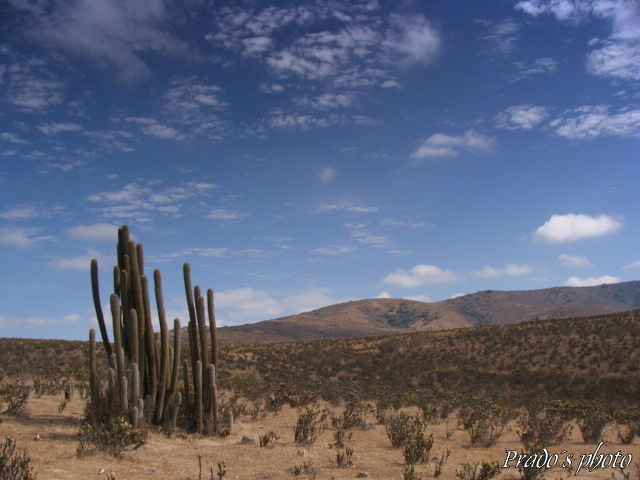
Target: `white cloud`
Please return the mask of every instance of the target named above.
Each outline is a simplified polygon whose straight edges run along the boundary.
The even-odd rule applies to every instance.
[[[524,265],[507,264],[504,268],[497,269],[492,267],[486,266],[479,270],[475,270],[471,272],[472,276],[483,278],[494,278],[508,276],[512,276],[525,275],[530,273],[534,270],[530,266]]]
[[[0,245],[5,245],[20,248],[28,248],[43,240],[50,240],[53,238],[49,236],[34,236],[38,230],[35,229],[21,228],[0,228]]]
[[[379,208],[374,206],[367,206],[357,205],[347,202],[342,202],[338,203],[321,203],[316,210],[316,212],[325,213],[341,211],[353,213],[372,213],[377,212]]]
[[[389,292],[387,291],[383,291],[379,293],[375,298],[392,298]]]
[[[231,210],[223,208],[218,208],[211,211],[206,217],[208,218],[220,220],[235,220],[247,217],[249,215],[235,210]]]
[[[411,300],[429,303],[433,302],[433,300],[427,295],[423,294],[422,295],[412,296],[408,296],[402,297],[408,300]]]
[[[514,74],[509,76],[509,79],[513,81],[518,81],[523,80],[534,75],[557,72],[558,68],[558,61],[553,58],[547,57],[543,57],[537,59],[532,62],[514,62],[514,65],[518,71]]]
[[[22,139],[18,134],[7,132],[3,132],[0,136],[0,140],[1,140],[5,142],[17,144],[29,144],[32,142]]]
[[[607,21],[612,26],[607,39],[601,40],[596,39],[588,44],[595,48],[587,54],[586,66],[588,71],[595,75],[628,80],[640,80],[640,50],[638,46],[640,39],[640,4],[635,0],[554,0],[550,1],[536,0],[526,0],[518,2],[515,8],[535,17],[544,14],[552,14],[560,21],[565,21],[578,26],[585,20],[591,17]]]
[[[562,115],[550,122],[550,126],[554,129],[557,135],[572,139],[588,139],[603,136],[640,137],[640,109],[621,109],[614,113],[610,112],[610,107],[605,105],[597,106],[584,106],[565,111]]]
[[[31,3],[19,1],[13,2],[14,8],[23,9],[29,16],[27,23],[29,36],[46,45],[61,48],[67,52],[89,58],[98,66],[115,73],[122,82],[131,83],[149,75],[150,69],[142,58],[142,54],[156,53],[185,55],[189,53],[184,43],[171,36],[168,32],[170,21],[179,21],[165,10],[165,2],[154,0],[140,2],[123,2],[116,0],[81,0],[76,2],[56,1],[48,2],[47,8],[37,9],[30,8]]]
[[[324,182],[328,182],[334,180],[337,172],[335,168],[331,166],[325,166],[319,172],[317,177],[319,181]]]
[[[571,277],[565,282],[565,286],[577,287],[594,286],[605,284],[612,284],[622,282],[622,278],[605,275],[604,276],[598,277],[578,278],[580,277]]]
[[[640,260],[638,260],[633,262],[632,262],[624,267],[625,269],[629,269],[640,268]]]
[[[528,104],[518,105],[507,108],[504,112],[499,113],[496,117],[497,127],[510,130],[529,130],[535,127],[545,120],[548,116],[548,108],[543,106],[536,106]]]
[[[143,117],[129,117],[124,120],[139,125],[141,128],[143,133],[152,137],[160,139],[173,139],[180,140],[184,138],[184,135],[182,134],[175,128],[161,124],[155,119]]]
[[[312,250],[312,253],[323,255],[335,256],[356,251],[356,247],[345,245],[332,245],[325,247],[320,247]]]
[[[393,51],[391,56],[397,58],[399,53],[401,62],[406,65],[419,64],[426,64],[432,62],[441,50],[441,42],[439,32],[426,18],[421,15],[406,16],[402,15],[392,15],[390,19],[392,28],[389,37],[382,43]]]
[[[562,263],[563,266],[572,267],[587,267],[592,266],[591,262],[585,257],[578,256],[566,254],[561,254],[558,258]]]
[[[558,243],[570,242],[590,238],[598,237],[614,233],[622,227],[622,223],[611,216],[603,215],[596,217],[583,214],[567,214],[563,215],[553,214],[547,222],[538,228],[534,234],[534,237],[545,242]]]
[[[104,223],[94,223],[96,224],[84,225],[79,225],[65,230],[66,235],[76,240],[86,241],[84,240],[93,241],[108,241],[112,242],[117,241],[118,228],[116,225]]]
[[[284,291],[271,291],[247,287],[216,292],[216,308],[223,310],[230,310],[229,317],[234,319],[249,318],[260,320],[264,320],[284,315],[301,313],[337,303],[346,299],[338,300],[330,296],[331,290],[321,287],[313,287]]]
[[[432,135],[421,143],[421,144],[410,156],[415,165],[421,161],[433,159],[449,156],[457,156],[461,149],[465,149],[473,152],[491,152],[496,144],[495,139],[481,134],[473,130],[468,130],[463,135],[453,136],[439,133]]]
[[[41,132],[49,136],[54,136],[61,132],[81,131],[84,128],[80,125],[75,123],[64,122],[62,123],[53,123],[41,125],[36,128],[41,131]]]
[[[0,218],[11,220],[19,220],[35,218],[40,215],[37,208],[31,205],[26,205],[24,206],[16,207],[12,209],[0,212]]]
[[[450,283],[458,281],[458,276],[453,271],[440,269],[439,266],[420,264],[413,267],[408,271],[401,269],[396,269],[394,273],[387,275],[383,280],[384,283],[389,283],[398,285],[404,287],[417,287],[433,283]]]
[[[89,248],[85,254],[72,257],[66,257],[57,259],[48,263],[47,266],[55,270],[62,271],[89,271],[91,260],[95,258],[99,261],[100,264],[108,264],[111,259],[100,252]]]
[[[520,30],[520,26],[514,19],[506,19],[496,23],[484,22],[487,27],[487,33],[483,36],[483,40],[487,43],[489,52],[501,55],[507,55],[511,53],[515,50],[517,42],[519,38],[518,31]]]

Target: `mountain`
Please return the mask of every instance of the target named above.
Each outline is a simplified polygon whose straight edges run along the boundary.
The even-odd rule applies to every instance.
[[[505,291],[487,290],[442,301],[430,303],[401,299],[379,298],[353,301],[329,306],[308,312],[245,325],[219,328],[219,339],[226,343],[258,343],[280,341],[357,337],[404,333],[423,330],[441,330],[476,326],[509,324],[538,319],[564,318],[612,313],[640,308],[640,280],[589,287],[560,287],[523,291]],[[182,338],[187,339],[186,327],[183,327]]]

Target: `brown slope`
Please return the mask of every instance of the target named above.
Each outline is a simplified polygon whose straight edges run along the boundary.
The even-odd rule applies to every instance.
[[[431,303],[400,299],[372,299],[353,301],[329,306],[308,312],[245,325],[219,328],[220,341],[236,343],[255,343],[279,341],[359,337],[399,333],[421,330],[440,330],[483,325],[508,324],[537,319],[563,318],[603,314],[640,308],[640,280],[592,287],[561,287],[524,291],[502,291],[488,290],[443,301]],[[187,338],[185,330],[183,338]]]

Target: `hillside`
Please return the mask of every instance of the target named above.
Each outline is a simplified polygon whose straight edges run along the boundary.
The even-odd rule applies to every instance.
[[[536,319],[563,318],[604,314],[640,308],[640,280],[590,287],[561,287],[524,291],[504,291],[488,290],[438,302],[429,303],[400,299],[372,299],[353,301],[325,307],[308,312],[245,325],[219,328],[221,341],[229,343],[251,343],[281,341],[360,337],[426,330],[442,330],[475,326],[511,324]],[[184,328],[183,339],[188,337]]]

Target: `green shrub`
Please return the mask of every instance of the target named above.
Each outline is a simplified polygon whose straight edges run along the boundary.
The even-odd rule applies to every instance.
[[[402,412],[397,415],[389,415],[385,427],[388,436],[393,447],[399,448],[404,447],[409,439],[422,434],[424,426],[419,417],[415,417]]]
[[[82,423],[80,434],[80,439],[81,445],[89,443],[93,444],[97,449],[117,457],[122,455],[126,450],[139,448],[144,442],[143,436],[139,430],[132,427],[125,417],[116,417],[99,424],[93,425],[87,422]]]
[[[31,391],[31,387],[25,384],[17,378],[12,379],[5,379],[0,384],[0,407],[0,412],[12,415],[17,415],[26,411],[28,401]]]

